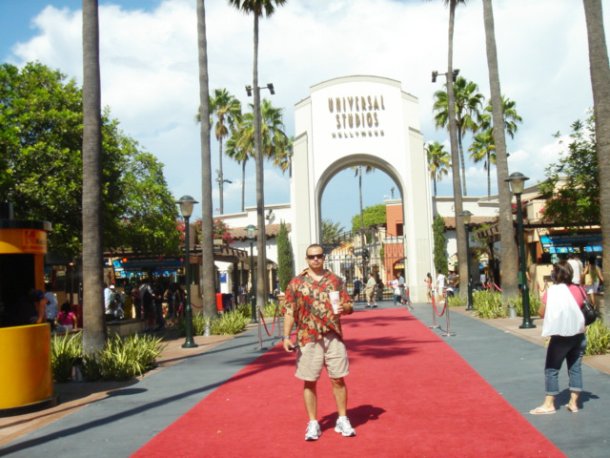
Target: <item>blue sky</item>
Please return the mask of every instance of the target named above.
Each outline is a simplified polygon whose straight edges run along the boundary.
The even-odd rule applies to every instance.
[[[353,74],[372,74],[400,80],[404,90],[420,98],[420,118],[425,141],[447,142],[447,133],[433,127],[432,93],[443,86],[430,84],[430,71],[445,68],[448,12],[442,1],[344,0],[291,0],[271,18],[260,21],[260,82],[273,82],[277,91],[271,102],[283,109],[287,134],[294,135],[294,104],[308,96],[309,87],[331,78]],[[174,196],[201,194],[198,127],[193,121],[198,99],[195,12],[195,0],[100,0],[102,102],[120,122],[123,130],[164,163],[166,179]],[[567,136],[571,122],[583,118],[592,104],[584,17],[582,1],[530,0],[494,0],[494,6],[502,92],[517,102],[517,108],[524,120],[514,140],[509,142],[509,170],[519,170],[536,181],[543,178],[546,165],[557,160],[566,146],[551,136],[558,131]],[[0,0],[0,59],[18,65],[36,59],[80,81],[82,77],[80,23],[81,0]],[[251,78],[252,54],[252,20],[220,0],[206,2],[211,89],[225,87],[245,105],[251,102],[243,89]],[[475,81],[484,95],[489,95],[481,2],[472,1],[458,7],[455,34],[455,65],[467,79]],[[349,228],[351,217],[358,212],[358,200],[353,191],[356,180],[349,169],[337,175],[325,190],[321,216],[330,217]],[[364,177],[364,206],[380,203],[390,195],[393,184],[383,172],[377,171]],[[266,203],[289,203],[289,177],[268,165],[265,174]],[[241,167],[227,159],[223,161],[224,175],[234,183],[225,186],[225,213],[236,212],[240,209]],[[486,195],[486,173],[481,165],[469,164],[467,171],[469,195]],[[254,171],[252,163],[247,168],[246,205],[254,205]],[[449,176],[439,184],[439,195],[451,194],[451,180]],[[217,145],[212,143],[213,169],[217,169]],[[219,203],[215,185],[214,207]],[[603,12],[608,29],[608,11]]]

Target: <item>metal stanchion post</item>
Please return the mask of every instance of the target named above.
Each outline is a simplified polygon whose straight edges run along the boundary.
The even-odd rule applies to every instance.
[[[436,289],[432,289],[431,302],[432,318],[432,322],[433,324],[428,328],[435,329],[440,327],[437,323],[436,318]]]

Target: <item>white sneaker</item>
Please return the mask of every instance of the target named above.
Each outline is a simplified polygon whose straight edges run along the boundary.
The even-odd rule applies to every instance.
[[[356,436],[356,430],[352,427],[348,417],[344,416],[338,418],[336,423],[335,430],[337,433],[341,433],[345,437],[349,437]]]
[[[321,429],[318,422],[315,420],[310,420],[307,426],[306,432],[305,435],[305,440],[308,441],[313,441],[318,440],[321,435]]]

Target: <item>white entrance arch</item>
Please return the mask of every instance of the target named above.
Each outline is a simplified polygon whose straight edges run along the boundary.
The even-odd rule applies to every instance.
[[[377,76],[346,76],[323,82],[311,87],[309,97],[297,103],[295,109],[295,136],[292,162],[291,205],[293,213],[292,240],[297,269],[304,266],[305,250],[310,243],[318,242],[320,237],[320,212],[322,194],[329,181],[340,171],[353,165],[370,165],[385,172],[396,184],[402,198],[403,206],[404,250],[407,260],[406,276],[414,301],[426,301],[426,290],[423,280],[427,272],[432,272],[432,210],[428,169],[420,129],[418,99],[402,90],[399,81]]]

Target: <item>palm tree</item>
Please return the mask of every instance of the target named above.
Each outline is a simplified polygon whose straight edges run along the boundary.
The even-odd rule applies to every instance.
[[[242,185],[241,200],[241,211],[245,212],[245,171],[247,162],[249,158],[254,157],[254,139],[252,113],[247,113],[242,118],[240,122],[236,127],[234,132],[227,143],[226,155],[240,164],[242,168],[242,176],[241,181]],[[249,141],[245,140],[249,137]]]
[[[230,4],[247,14],[252,13],[254,18],[253,37],[253,79],[252,86],[253,90],[254,112],[255,153],[256,171],[256,193],[257,215],[257,225],[261,236],[257,237],[257,254],[261,262],[257,262],[257,285],[256,289],[257,305],[259,311],[266,302],[267,295],[266,274],[266,246],[264,204],[264,175],[261,139],[260,93],[258,81],[258,54],[259,32],[259,18],[265,14],[268,18],[275,12],[275,7],[284,5],[287,0],[228,0]]]
[[[290,168],[291,154],[291,141],[284,131],[284,125],[282,119],[282,109],[274,107],[269,100],[263,99],[261,107],[261,117],[262,121],[261,136],[264,157],[270,159],[284,172]],[[253,113],[245,113],[235,127],[227,143],[226,155],[242,165],[242,213],[245,208],[245,167],[249,158],[255,157],[254,118]]]
[[[289,170],[292,156],[291,141],[284,131],[283,116],[283,109],[274,107],[269,100],[263,99],[261,109],[261,116],[262,120],[261,127],[261,132],[263,152],[264,157],[270,159],[283,173]]]
[[[454,200],[454,213],[456,224],[456,236],[458,260],[458,271],[460,279],[460,293],[463,297],[467,294],[468,276],[468,264],[466,245],[466,233],[462,218],[463,204],[459,165],[458,136],[456,122],[456,115],[455,96],[453,86],[453,42],[455,18],[455,9],[458,3],[465,4],[465,0],[443,0],[445,4],[449,6],[448,49],[447,90],[447,112],[450,141],[452,173]]]
[[[505,129],[499,127],[504,125],[505,119],[501,94],[493,12],[491,0],[483,0],[487,58],[489,75],[493,125],[493,132],[496,160],[496,168],[499,203],[499,230],[501,241],[501,252],[500,256],[501,266],[500,278],[501,278],[504,301],[518,293],[516,272],[518,272],[518,259],[512,212],[512,197],[506,180],[509,176],[508,169],[507,154],[505,138]]]
[[[375,170],[372,166],[368,165],[365,166],[359,165],[350,168],[354,171],[354,176],[358,178],[359,199],[360,221],[360,230],[361,248],[362,266],[363,278],[367,278],[367,274],[365,255],[365,240],[364,233],[365,229],[364,220],[363,205],[362,184],[362,180],[363,174],[367,174],[372,172]]]
[[[432,142],[427,144],[425,148],[427,157],[428,167],[433,183],[434,196],[437,196],[437,180],[440,181],[442,177],[448,175],[449,171],[450,159],[449,153],[445,150],[443,145],[438,142]]]
[[[363,174],[371,173],[375,170],[372,166],[368,165],[365,166],[359,165],[350,168],[354,171],[354,177],[358,177],[359,201],[360,214],[361,224],[360,229],[364,231],[363,207],[362,184],[362,180]]]
[[[484,167],[487,172],[487,180],[488,198],[491,193],[491,165],[496,164],[495,144],[493,136],[492,118],[493,108],[490,101],[487,106],[484,113],[479,117],[479,129],[475,136],[469,149],[471,156],[475,163],[484,162]],[[517,122],[522,122],[522,117],[516,112],[516,103],[508,98],[502,97],[504,123],[506,134],[507,132],[512,139],[518,129]]]
[[[223,140],[229,135],[229,131],[234,129],[235,125],[241,116],[241,103],[224,88],[222,89],[216,89],[213,96],[210,100],[210,111],[216,117],[215,132],[215,136],[219,143],[219,164],[217,180],[219,191],[219,210],[220,214],[224,214],[223,189],[224,185],[223,164]]]
[[[476,133],[469,148],[471,159],[476,163],[483,162],[483,166],[487,173],[487,194],[489,199],[491,192],[491,165],[496,163],[495,146],[493,139],[493,131],[488,121],[483,121],[480,131]]]
[[[321,242],[324,244],[328,244],[335,243],[340,240],[342,235],[345,231],[343,227],[340,222],[334,222],[329,219],[323,219],[322,221]]]
[[[205,10],[205,0],[197,0],[197,27],[198,49],[199,85],[200,104],[199,120],[210,120],[209,77],[208,73],[207,40]],[[200,129],[202,184],[202,232],[206,234],[213,234],[212,201],[211,150],[210,143],[210,122],[200,122]],[[212,318],[215,314],[215,276],[213,252],[213,240],[211,236],[202,237],[201,244],[202,263],[201,268],[201,282],[203,293],[203,310],[204,316]],[[206,334],[210,331],[206,327]]]
[[[103,301],[103,261],[102,239],[101,154],[102,150],[101,125],[101,87],[100,78],[98,0],[83,0],[83,141],[82,145],[83,165],[82,217],[83,231],[82,265],[83,277],[83,316],[83,352],[89,356],[104,348],[106,336]]]
[[[458,146],[460,158],[461,177],[464,195],[467,195],[467,184],[465,174],[465,165],[463,147],[463,137],[467,131],[475,132],[478,127],[477,121],[480,116],[480,111],[484,98],[482,94],[478,92],[478,87],[474,82],[468,81],[462,77],[458,77],[453,85],[455,97],[455,110]],[[434,95],[435,99],[433,109],[436,112],[435,117],[435,123],[437,127],[446,127],[448,122],[448,91],[437,91]]]
[[[587,29],[590,69],[594,106],[596,145],[598,161],[600,192],[600,219],[602,228],[603,260],[603,272],[604,278],[610,278],[610,239],[607,235],[610,225],[610,105],[610,69],[604,29],[601,0],[583,0]]]

